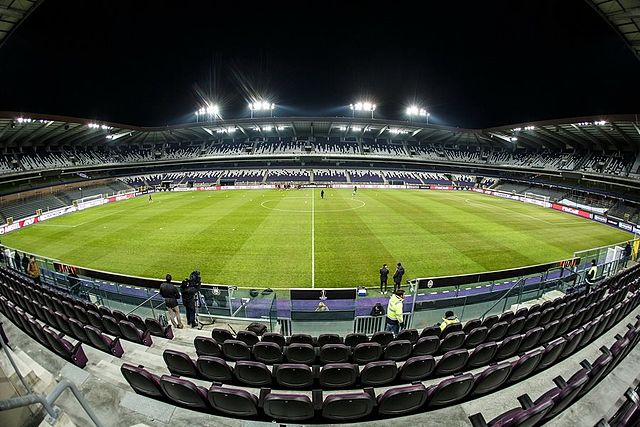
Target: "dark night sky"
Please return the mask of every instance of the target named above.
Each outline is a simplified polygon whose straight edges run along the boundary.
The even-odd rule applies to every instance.
[[[163,125],[190,121],[202,97],[217,99],[225,118],[247,116],[247,97],[264,93],[279,105],[276,115],[348,115],[348,103],[367,95],[379,105],[376,117],[401,118],[406,104],[417,99],[431,110],[433,122],[459,127],[484,127],[521,122],[586,115],[640,112],[640,64],[610,26],[582,0],[406,2],[332,1],[279,2],[118,0],[46,0],[0,50],[0,110],[66,115],[140,125]]]

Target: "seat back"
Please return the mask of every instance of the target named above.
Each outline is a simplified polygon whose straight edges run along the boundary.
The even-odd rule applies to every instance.
[[[122,335],[121,331],[116,320],[112,317],[104,314],[101,318],[104,326],[104,331],[109,334],[117,337],[121,337]]]
[[[163,358],[169,370],[172,374],[194,378],[199,378],[199,373],[195,363],[186,353],[170,349],[166,349],[163,353]]]
[[[382,356],[383,352],[383,347],[378,343],[368,342],[356,345],[353,351],[353,359],[354,363],[360,364],[360,365],[379,360]]]
[[[348,346],[353,348],[359,344],[369,342],[369,339],[367,335],[362,333],[349,333],[345,338],[344,344]]]
[[[487,341],[498,341],[502,340],[505,336],[508,329],[508,322],[496,322],[490,329],[487,337]]]
[[[165,397],[160,386],[160,378],[150,373],[140,366],[135,366],[128,363],[123,363],[120,370],[126,380],[136,393],[159,400],[165,400]]]
[[[276,344],[281,347],[285,347],[286,343],[286,340],[284,336],[278,333],[269,332],[262,334],[261,341],[264,342],[271,342]]]
[[[498,344],[495,342],[485,342],[476,347],[470,355],[467,361],[466,369],[474,369],[478,367],[488,365],[494,358],[498,350]]]
[[[435,361],[433,356],[427,355],[422,356],[415,356],[410,358],[400,367],[399,374],[400,380],[401,382],[410,383],[416,381],[421,381],[428,377],[433,373],[435,366]]]
[[[199,375],[199,376],[215,382],[226,383],[231,383],[233,379],[232,370],[226,362],[222,358],[213,356],[202,355],[197,358],[196,365]]]
[[[300,364],[281,364],[274,368],[274,373],[277,383],[281,386],[286,388],[301,389],[310,388],[313,384],[313,374],[311,369],[308,365]]]
[[[536,366],[536,371],[542,370],[553,364],[558,358],[564,349],[567,343],[567,339],[561,337],[547,344],[544,350],[543,355],[537,367]]]
[[[316,353],[314,347],[309,344],[295,344],[291,344],[287,347],[285,352],[287,361],[291,363],[300,363],[304,364],[311,365],[315,362],[316,357]]]
[[[388,345],[392,340],[393,342],[394,337],[392,333],[388,331],[378,331],[380,332],[375,332],[371,338],[371,342],[377,343],[384,347]]]
[[[321,388],[344,388],[354,386],[358,378],[359,372],[358,366],[354,364],[344,363],[337,363],[335,364],[327,364],[323,366],[319,374],[319,381]]]
[[[415,344],[417,341],[419,337],[418,331],[415,329],[405,329],[401,330],[396,338],[398,340],[406,340],[410,341],[411,344]]]
[[[322,364],[329,363],[344,363],[348,362],[351,354],[351,348],[343,344],[326,344],[321,347],[319,352],[320,360]]]
[[[468,349],[474,348],[485,341],[488,335],[488,329],[485,327],[480,326],[480,327],[475,328],[468,333],[465,338],[464,347]]]
[[[244,342],[249,347],[251,347],[260,341],[256,333],[251,331],[242,330],[237,332],[236,336],[236,340],[238,340]]]
[[[456,332],[462,331],[462,324],[458,322],[459,323],[451,323],[447,325],[441,333],[440,338],[443,339],[449,334]]]
[[[321,415],[324,419],[332,421],[342,422],[362,419],[370,415],[376,403],[374,398],[369,394],[365,392],[360,392],[356,393],[333,394],[326,397],[323,403]]]
[[[467,334],[469,334],[472,330],[481,326],[482,326],[482,321],[479,319],[473,319],[466,322],[463,327],[463,331]]]
[[[500,364],[494,365],[487,368],[475,377],[472,395],[475,396],[486,394],[491,392],[497,389],[505,383],[509,377],[512,367],[511,363],[506,362]]]
[[[211,332],[211,336],[218,344],[222,344],[227,340],[233,340],[234,338],[233,334],[228,330],[226,329],[218,328],[214,328]]]
[[[544,331],[544,328],[540,326],[532,329],[526,332],[522,339],[518,352],[525,352],[537,346],[542,335]]]
[[[410,356],[413,349],[411,342],[407,340],[395,340],[390,343],[385,347],[384,352],[384,359],[389,360],[398,361],[407,359]]]
[[[237,361],[234,367],[234,374],[236,379],[240,382],[247,385],[255,387],[267,387],[271,385],[272,381],[272,374],[265,364],[259,362],[244,360],[240,361]]]
[[[521,333],[524,327],[525,322],[525,318],[523,317],[515,317],[510,323],[505,336],[509,336]]]
[[[482,323],[482,326],[484,326],[491,330],[492,326],[496,324],[499,320],[498,316],[494,315],[490,315],[490,316],[485,317]]]
[[[423,384],[412,385],[393,388],[387,390],[377,398],[378,414],[386,416],[402,416],[417,411],[423,407],[427,399],[427,391]]]
[[[537,312],[531,312],[530,310],[530,313],[526,319],[525,322],[523,329],[523,333],[535,327],[537,327],[540,322],[541,313],[536,311]]]
[[[126,320],[130,321],[136,328],[142,331],[146,331],[147,327],[145,322],[140,316],[132,314],[130,314],[127,318]]]
[[[282,348],[278,344],[271,342],[258,342],[253,346],[252,350],[253,358],[257,361],[270,365],[281,363],[283,359]]]
[[[388,384],[394,381],[397,375],[398,371],[395,361],[385,360],[383,361],[371,362],[363,367],[360,373],[360,381],[362,385],[376,387]]]
[[[438,362],[436,366],[435,375],[444,375],[456,373],[461,372],[467,361],[469,356],[467,349],[460,349],[446,352]]]
[[[342,338],[337,334],[320,334],[317,339],[317,347],[321,347],[328,344],[342,344]]]
[[[466,337],[465,333],[461,331],[458,331],[447,334],[445,338],[441,342],[438,352],[443,354],[449,351],[457,349],[461,347],[464,343]]]
[[[255,395],[245,390],[212,385],[208,391],[207,397],[210,405],[215,410],[236,418],[251,418],[258,415],[258,400]]]
[[[203,356],[220,357],[222,354],[222,350],[219,344],[212,338],[200,336],[194,337],[194,345],[198,356]]]
[[[160,378],[160,386],[165,396],[173,403],[177,405],[193,409],[206,410],[210,407],[207,398],[207,390],[197,386],[191,382],[183,379],[165,375]]]
[[[429,408],[434,408],[448,405],[459,401],[465,398],[472,390],[474,383],[474,376],[468,373],[444,380],[438,384],[429,388],[427,391],[427,404]]]
[[[524,336],[519,334],[517,335],[511,336],[504,339],[500,344],[497,351],[496,356],[496,360],[503,360],[508,358],[512,356],[517,352],[520,347],[523,337]]]
[[[512,363],[512,367],[508,382],[513,383],[529,376],[537,367],[542,357],[543,353],[543,349],[536,349],[525,354]]]
[[[83,327],[83,324],[78,320],[74,318],[68,318],[68,324],[71,329],[73,336],[84,343],[90,344],[91,342],[88,337]]]
[[[277,421],[285,421],[296,422],[305,421],[313,418],[315,414],[313,403],[308,396],[300,394],[283,394],[269,393],[264,397],[263,408],[265,415]]]
[[[420,334],[420,338],[425,337],[434,336],[438,338],[440,338],[441,330],[439,326],[428,326],[430,327],[425,327]]]
[[[440,345],[440,341],[438,337],[434,336],[426,336],[418,339],[417,343],[414,346],[412,355],[416,356],[431,355],[436,354]]]
[[[314,345],[314,343],[313,339],[311,335],[305,334],[292,334],[289,340],[289,344],[303,344]]]
[[[238,360],[250,360],[251,356],[250,350],[246,343],[237,340],[231,339],[226,339],[222,344],[222,350],[224,355],[226,359],[235,361]],[[215,340],[219,343],[221,341]]]

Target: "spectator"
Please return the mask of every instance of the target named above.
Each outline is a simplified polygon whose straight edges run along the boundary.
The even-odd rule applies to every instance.
[[[78,296],[80,294],[79,290],[80,280],[74,268],[68,273],[67,278],[70,292],[74,295]]]
[[[27,272],[32,279],[37,283],[40,284],[40,269],[36,262],[34,255],[31,255],[28,261],[27,268]],[[24,258],[26,259],[26,255]]]
[[[448,325],[453,324],[460,323],[459,319],[456,317],[453,311],[446,311],[445,316],[441,319],[443,320],[439,325],[442,333]]]
[[[13,256],[12,257],[11,252],[9,248],[5,248],[4,250],[5,254],[5,259],[7,263],[8,266],[14,269],[16,268],[15,264],[15,260]]]
[[[327,311],[330,309],[328,307],[324,302],[320,301],[317,306],[315,310],[316,312],[320,312]]]
[[[404,276],[405,271],[403,267],[399,261],[397,264],[396,270],[393,276],[394,284],[394,292],[396,292],[401,286],[402,280],[403,274]]]
[[[22,269],[25,273],[28,273],[29,260],[29,256],[25,253],[23,256],[21,261]]]
[[[404,290],[398,288],[390,298],[387,309],[385,331],[389,331],[393,333],[394,337],[398,335],[400,328],[403,324],[403,310]]]
[[[159,292],[162,297],[164,298],[168,313],[168,316],[174,328],[182,329],[183,326],[177,300],[180,298],[180,294],[175,286],[172,282],[172,276],[167,273],[165,282],[161,284]]]
[[[196,318],[195,300],[196,296],[200,289],[200,276],[198,270],[191,273],[190,277],[182,282],[181,289],[182,300],[186,310],[187,322],[191,327],[196,328],[198,325]]]
[[[14,254],[14,267],[16,270],[21,271],[22,266],[21,257],[18,251],[16,250]]]
[[[624,267],[626,268],[627,265],[629,260],[630,260],[632,253],[632,248],[630,242],[627,242],[624,249],[623,253],[624,261]]]
[[[591,266],[586,275],[586,293],[590,292],[591,288],[591,286],[595,285],[597,274],[597,266],[596,261],[594,258],[591,262]]]
[[[387,267],[387,264],[383,264],[382,268],[379,270],[380,276],[380,291],[383,295],[387,293],[387,282],[388,278],[389,270]]]

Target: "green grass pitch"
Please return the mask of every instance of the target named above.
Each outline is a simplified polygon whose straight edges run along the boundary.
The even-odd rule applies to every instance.
[[[502,269],[559,260],[569,257],[576,251],[615,243],[630,239],[627,233],[581,218],[536,206],[470,192],[411,190],[373,190],[359,188],[355,198],[350,190],[325,189],[325,199],[320,199],[320,189],[287,190],[236,190],[154,194],[152,203],[145,196],[90,209],[44,222],[3,236],[3,244],[76,265],[146,277],[161,278],[169,272],[178,280],[199,268],[205,283],[231,284],[248,287],[329,287],[378,286],[378,268],[387,262],[392,273],[398,260],[405,266],[407,278],[447,275]]]

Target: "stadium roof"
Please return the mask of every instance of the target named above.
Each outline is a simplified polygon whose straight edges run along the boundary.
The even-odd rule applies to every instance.
[[[574,118],[527,123],[482,129],[463,129],[415,122],[345,117],[283,117],[247,118],[161,127],[142,127],[57,116],[0,112],[0,147],[5,153],[31,147],[39,147],[50,151],[60,147],[93,148],[113,148],[125,146],[150,148],[155,145],[193,143],[223,140],[274,137],[308,138],[313,137],[341,137],[366,140],[380,139],[452,146],[483,146],[510,149],[520,148],[535,149],[594,151],[610,150],[640,153],[640,115],[620,115]]]
[[[638,59],[640,59],[640,0],[588,0],[588,2],[622,37],[628,46]]]
[[[6,40],[37,7],[41,4],[43,0],[0,0],[0,48]]]

